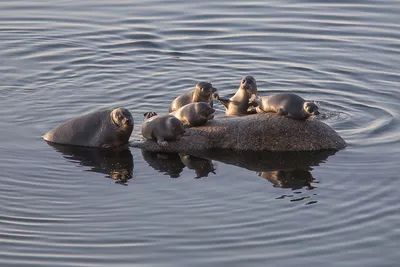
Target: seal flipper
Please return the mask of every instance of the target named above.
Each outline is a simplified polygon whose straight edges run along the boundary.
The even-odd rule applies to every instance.
[[[229,103],[232,102],[228,99],[226,99],[220,98],[219,94],[215,93],[213,95],[214,98],[220,102],[220,103],[224,105],[227,110],[229,106]]]
[[[149,111],[151,112],[147,112],[142,115],[146,118],[144,119],[149,119],[150,118],[157,115],[157,113],[153,111]]]
[[[163,139],[164,138],[159,138],[158,140],[157,138],[157,142],[161,147],[165,147],[168,146],[168,142]]]
[[[248,111],[247,109],[247,114],[254,114],[258,113],[258,110],[260,110],[259,107],[249,107]]]

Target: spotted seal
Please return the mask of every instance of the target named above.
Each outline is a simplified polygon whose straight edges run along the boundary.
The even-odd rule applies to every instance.
[[[144,124],[143,122],[141,131],[144,138],[154,140],[161,146],[168,146],[168,141],[178,140],[182,135],[185,131],[184,127],[182,123],[179,119],[174,116],[169,114],[163,115],[158,115],[154,112],[144,112],[145,119]]]
[[[301,97],[295,94],[291,93],[279,93],[268,96],[264,96],[262,97],[258,95],[253,97],[250,101],[250,103],[254,102],[258,105],[256,109],[258,113],[265,112],[274,112],[280,115],[286,116],[298,120],[304,120],[308,118],[312,115],[319,115],[318,106],[314,102],[305,100]]]
[[[195,103],[191,103],[184,106],[175,111],[170,113],[172,115],[178,118],[183,124],[185,126],[191,127],[203,125],[209,120],[213,119],[214,117],[213,113],[216,111],[207,103],[205,102],[197,102]]]
[[[123,145],[127,145],[133,129],[134,122],[131,114],[126,108],[117,108],[112,110],[110,109],[92,112],[72,119],[56,127],[43,135],[43,139],[49,142],[60,144],[90,147],[109,148],[118,147]]]
[[[252,106],[252,104],[248,102],[252,95],[257,95],[257,85],[256,81],[253,76],[244,76],[241,81],[240,86],[234,96],[229,99],[225,99],[221,98],[217,93],[214,93],[214,98],[224,105],[226,109],[225,115],[232,115],[236,115],[234,116],[252,114],[256,113],[255,109],[250,109]]]
[[[211,83],[207,82],[200,82],[195,86],[194,90],[190,91],[189,93],[183,94],[174,99],[169,108],[169,112],[173,112],[187,104],[195,102],[204,102],[208,103],[212,108],[213,106],[213,95],[217,90],[217,89],[213,87]]]

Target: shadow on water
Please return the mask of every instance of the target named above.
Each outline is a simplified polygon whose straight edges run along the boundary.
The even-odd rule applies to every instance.
[[[47,143],[56,150],[64,155],[62,156],[70,162],[77,163],[82,166],[91,167],[88,171],[106,174],[105,178],[110,178],[119,184],[126,184],[128,180],[133,177],[133,167],[134,169],[133,157],[129,149],[125,148],[122,149],[108,150],[96,148],[89,148],[73,146],[69,146],[50,143]]]
[[[315,180],[311,173],[313,166],[317,166],[326,161],[328,157],[336,153],[336,151],[289,152],[241,152],[222,149],[191,153],[192,155],[172,153],[159,153],[142,150],[142,154],[147,163],[156,170],[164,173],[173,178],[178,178],[185,167],[194,170],[196,174],[196,178],[206,177],[211,173],[215,173],[215,169],[213,161],[221,162],[226,164],[233,165],[255,172],[262,178],[267,180],[272,183],[274,187],[298,189],[305,187],[309,189],[314,187],[310,184]]]

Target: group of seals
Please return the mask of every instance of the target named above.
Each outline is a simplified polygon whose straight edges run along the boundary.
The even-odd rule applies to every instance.
[[[117,108],[112,110],[103,110],[90,113],[72,119],[56,127],[43,135],[43,139],[49,142],[60,144],[80,146],[106,148],[114,148],[127,144],[133,129],[134,122],[131,114],[126,108]]]
[[[161,146],[167,146],[169,141],[177,140],[185,133],[185,127],[194,127],[203,125],[214,118],[213,98],[217,100],[226,108],[225,115],[230,116],[238,116],[266,112],[272,112],[298,120],[304,120],[311,116],[319,114],[318,107],[314,102],[307,101],[297,95],[290,93],[281,93],[260,97],[258,93],[256,80],[251,76],[245,76],[241,80],[238,90],[230,99],[223,99],[216,93],[217,89],[208,82],[199,82],[194,89],[175,98],[170,105],[168,114],[158,115],[154,112],[148,112],[144,114],[145,120],[142,126],[142,134],[144,138],[154,140]],[[74,118],[60,125],[46,133],[43,137],[46,141],[61,144],[80,146],[107,148],[114,148],[127,144],[133,129],[134,122],[131,113],[124,107],[111,110],[103,110],[94,112]]]
[[[185,127],[196,127],[204,124],[209,120],[213,119],[215,110],[213,108],[213,94],[218,90],[208,82],[199,82],[194,89],[187,93],[181,95],[175,98],[170,105],[169,110],[170,114],[158,115],[154,112],[147,112],[144,114],[145,120],[142,126],[142,136],[146,139],[155,140],[161,146],[167,146],[169,141],[177,140],[182,136],[185,131]]]
[[[182,136],[185,131],[185,127],[194,127],[204,125],[209,120],[213,119],[215,110],[213,108],[213,98],[220,102],[226,108],[225,115],[230,116],[240,116],[265,112],[274,112],[280,115],[299,120],[304,120],[311,116],[319,114],[318,108],[314,102],[307,101],[297,95],[289,93],[280,93],[262,97],[258,95],[257,83],[254,77],[249,75],[242,78],[238,89],[234,95],[229,99],[221,98],[210,82],[199,82],[194,89],[175,98],[170,105],[168,115],[158,115],[154,112],[148,112],[144,114],[146,118],[142,126],[142,134],[144,138],[156,140],[162,146],[167,146],[169,141],[175,140]]]

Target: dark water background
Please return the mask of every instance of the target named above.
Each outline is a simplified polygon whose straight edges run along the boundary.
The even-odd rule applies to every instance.
[[[111,1],[15,1],[0,1],[0,184],[0,266],[397,266],[400,259],[400,165],[400,2],[396,0],[362,1],[283,0],[271,1]],[[275,92],[294,92],[319,103],[322,114],[320,119],[335,129],[348,143],[348,148],[333,155],[315,154],[233,155],[226,153],[211,161],[184,155],[159,155],[132,148],[128,151],[105,155],[95,150],[81,151],[50,147],[40,136],[58,124],[74,116],[104,108],[124,106],[133,113],[135,124],[132,140],[138,139],[144,111],[153,110],[163,114],[174,97],[189,90],[200,80],[211,81],[222,96],[231,96],[237,88],[241,77],[249,74],[256,77],[260,94]],[[223,113],[222,105],[216,104],[218,115]]]

